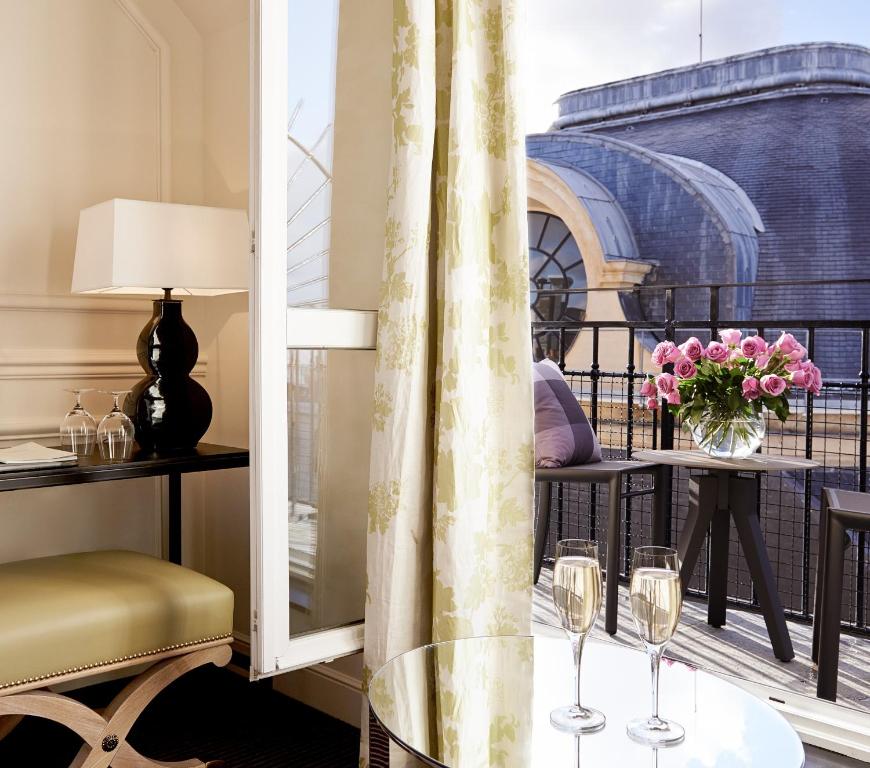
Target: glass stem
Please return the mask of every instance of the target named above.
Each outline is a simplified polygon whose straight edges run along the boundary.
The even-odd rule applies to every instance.
[[[660,663],[664,648],[660,646],[650,651],[649,655],[651,667],[651,699],[652,715],[651,719],[657,723],[659,720],[659,675]]]
[[[575,706],[581,710],[583,709],[580,702],[580,669],[583,646],[585,641],[585,636],[572,633],[570,637],[574,660],[574,686]]]

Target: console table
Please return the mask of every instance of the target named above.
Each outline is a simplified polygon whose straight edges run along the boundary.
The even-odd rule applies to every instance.
[[[181,564],[182,525],[181,504],[181,474],[244,467],[249,465],[249,455],[246,449],[201,443],[195,449],[163,455],[137,450],[128,461],[110,464],[103,461],[96,450],[91,456],[79,458],[75,464],[24,468],[0,467],[0,492],[37,488],[160,476],[167,476],[169,480],[168,537],[168,553],[170,562]]]

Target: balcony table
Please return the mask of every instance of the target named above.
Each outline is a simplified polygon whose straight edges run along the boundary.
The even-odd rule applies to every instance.
[[[682,563],[681,574],[683,589],[687,590],[708,530],[710,535],[708,598],[708,623],[718,628],[726,623],[727,579],[731,517],[733,518],[743,553],[748,565],[775,656],[782,661],[789,661],[795,657],[775,579],[761,530],[758,511],[759,473],[777,471],[808,471],[820,465],[816,461],[794,457],[756,454],[744,459],[718,459],[698,450],[641,450],[634,453],[634,458],[663,464],[704,470],[704,476],[690,480],[687,520],[679,538],[677,549]]]
[[[76,463],[51,466],[25,467],[0,466],[0,492],[26,489],[159,476],[169,476],[168,534],[168,560],[181,565],[182,516],[181,511],[181,475],[187,473],[244,467],[249,465],[248,451],[244,449],[204,443],[200,443],[195,449],[161,455],[136,449],[129,461],[111,464],[102,460],[96,449],[91,456],[79,458]]]
[[[804,765],[804,751],[799,738],[782,716],[766,703],[725,680],[682,663],[664,660],[660,672],[660,716],[680,723],[687,733],[683,743],[658,749],[632,741],[625,732],[628,720],[650,714],[650,667],[645,652],[589,639],[583,652],[581,701],[603,712],[608,720],[602,731],[578,737],[555,730],[548,721],[551,710],[572,701],[572,659],[569,641],[544,637],[483,637],[425,646],[393,658],[373,676],[369,689],[372,713],[391,739],[407,752],[434,768],[611,768],[620,767],[685,768],[707,766],[722,768],[799,768]]]

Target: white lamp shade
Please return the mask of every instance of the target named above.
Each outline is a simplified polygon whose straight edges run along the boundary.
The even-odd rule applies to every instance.
[[[250,239],[246,212],[242,210],[120,199],[113,199],[80,211],[72,289],[72,293],[159,294],[166,288],[187,295],[215,295],[248,290]]]

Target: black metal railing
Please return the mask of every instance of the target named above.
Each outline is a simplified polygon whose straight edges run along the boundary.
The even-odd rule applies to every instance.
[[[870,285],[870,280],[789,281],[695,285],[641,286],[631,289],[568,289],[562,292],[620,291],[623,296],[646,291],[664,291],[664,317],[637,321],[586,320],[574,322],[533,322],[532,332],[541,346],[559,364],[595,428],[608,458],[628,458],[639,448],[691,448],[692,442],[667,410],[646,412],[638,389],[648,373],[656,373],[649,365],[649,352],[658,340],[680,341],[693,334],[705,342],[726,326],[757,332],[769,340],[783,331],[794,333],[815,360],[820,339],[834,339],[856,374],[827,378],[820,395],[794,391],[791,396],[791,415],[785,424],[769,417],[764,452],[816,459],[820,466],[810,471],[763,474],[758,495],[761,522],[783,603],[791,618],[810,620],[818,541],[818,517],[821,487],[826,486],[868,492],[868,402],[870,398],[870,302],[844,303],[846,319],[767,318],[721,319],[720,300],[725,289],[782,288],[793,286]],[[606,488],[555,483],[550,542],[566,536],[598,536],[600,520],[606,517]],[[848,551],[845,574],[843,625],[852,631],[870,634],[870,554],[865,533],[856,534]],[[651,499],[629,496],[625,503],[621,551],[621,576],[628,577],[631,548],[650,541]],[[675,542],[686,516],[688,479],[693,470],[672,468],[661,491],[670,499],[667,535]],[[728,584],[729,601],[748,606],[758,605],[747,570],[738,554],[736,536],[731,543]],[[691,295],[689,305],[697,311],[699,291],[708,293],[706,317],[688,317],[679,312],[683,295]],[[708,558],[703,554],[694,574],[692,593],[705,596],[708,576]],[[566,348],[566,338],[574,339],[571,349]]]

